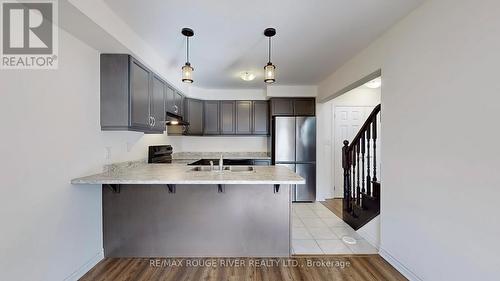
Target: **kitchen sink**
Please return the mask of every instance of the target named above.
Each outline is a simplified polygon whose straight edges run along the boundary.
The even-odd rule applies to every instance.
[[[209,166],[196,166],[198,167],[194,167],[189,170],[190,171],[198,171],[196,172],[204,171],[208,171],[206,172],[212,171],[212,168]]]
[[[253,172],[255,171],[254,167],[250,166],[224,166],[222,171],[229,172]],[[189,170],[189,171],[194,172],[219,172],[219,167],[214,165],[213,169],[209,166],[197,166],[190,169]]]
[[[252,172],[254,171],[254,167],[250,166],[227,166],[223,168],[225,171],[238,172]]]

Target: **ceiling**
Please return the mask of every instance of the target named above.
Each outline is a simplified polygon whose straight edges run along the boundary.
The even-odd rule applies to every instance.
[[[208,1],[204,0],[190,0],[176,1],[154,0],[145,1],[133,0],[104,0],[111,9],[163,57],[170,68],[179,68],[185,63],[185,39],[180,32],[183,26],[194,28],[195,35],[190,41],[191,51],[190,60],[194,68],[194,86],[205,88],[264,88],[263,75],[263,68],[267,61],[267,40],[262,33],[266,27],[275,27],[278,33],[273,39],[273,48],[272,61],[277,67],[277,85],[315,85],[333,72],[380,35],[392,25],[419,5],[423,0],[256,0],[249,1],[231,0]],[[253,81],[247,82],[240,79],[239,74],[244,71],[253,71],[258,77]]]

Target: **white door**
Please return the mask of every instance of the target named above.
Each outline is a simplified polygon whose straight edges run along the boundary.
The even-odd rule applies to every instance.
[[[334,198],[343,198],[343,180],[342,157],[343,140],[348,140],[350,144],[361,127],[364,123],[374,107],[335,107],[334,112],[334,162],[333,166],[334,172]]]

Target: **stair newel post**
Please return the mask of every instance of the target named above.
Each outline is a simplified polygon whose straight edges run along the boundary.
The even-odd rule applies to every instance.
[[[344,146],[342,149],[342,164],[344,172],[344,198],[343,202],[344,210],[348,211],[349,212],[351,211],[350,200],[351,195],[350,186],[350,175],[349,146],[348,148],[349,142],[346,140],[343,141]]]
[[[366,131],[367,152],[367,167],[366,186],[367,187],[366,190],[367,194],[371,196],[371,189],[370,162],[370,147],[371,133],[371,129],[369,125]]]
[[[355,157],[355,162],[357,162],[357,182],[356,189],[358,201],[357,204],[359,205],[361,204],[360,185],[360,165],[359,160],[360,154],[360,144],[359,139],[354,149],[356,154]]]
[[[377,131],[377,116],[375,116],[372,126],[373,128],[372,136],[373,140],[373,176],[372,180],[376,182],[377,180],[377,175],[376,177],[377,171],[376,150]]]

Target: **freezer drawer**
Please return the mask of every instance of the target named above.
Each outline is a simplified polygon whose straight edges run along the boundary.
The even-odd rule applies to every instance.
[[[295,152],[296,162],[312,162],[316,161],[316,117],[296,117],[296,127],[295,131],[296,137],[296,143]]]
[[[295,201],[301,202],[302,201],[315,201],[316,195],[316,163],[308,163],[306,164],[295,164],[296,173],[306,179],[306,184],[296,185],[295,196]]]

